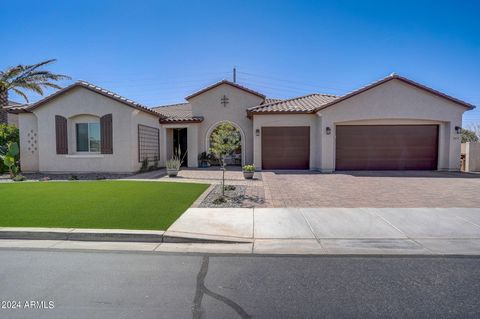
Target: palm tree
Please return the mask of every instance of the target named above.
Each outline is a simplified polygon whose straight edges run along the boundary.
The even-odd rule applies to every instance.
[[[41,68],[56,61],[55,59],[51,59],[32,65],[20,65],[8,68],[4,71],[0,71],[0,124],[7,123],[7,113],[4,107],[8,105],[8,96],[10,91],[15,93],[24,98],[28,104],[29,101],[25,91],[33,91],[43,96],[45,88],[51,88],[60,89],[61,87],[54,82],[61,80],[69,79],[71,78],[65,75],[55,74]]]

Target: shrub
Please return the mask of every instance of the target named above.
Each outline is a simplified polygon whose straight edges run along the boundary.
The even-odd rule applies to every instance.
[[[27,180],[28,179],[24,176],[19,174],[12,178],[13,181],[18,182]]]
[[[12,125],[3,124],[0,124],[0,151],[1,155],[6,153],[8,149],[8,145],[15,143],[19,144],[19,129]],[[3,160],[1,160],[0,163],[0,174],[1,174],[8,171],[8,166],[4,165]],[[17,154],[15,161],[18,161],[19,158]]]
[[[8,170],[11,178],[15,177],[18,174],[19,170],[18,162],[19,154],[19,150],[18,143],[14,142],[10,142],[5,148],[4,146],[0,147],[0,155],[1,165],[7,167]]]
[[[148,158],[144,158],[142,161],[142,166],[141,164],[140,172],[144,172],[148,171],[149,163],[149,162]]]
[[[243,171],[248,172],[255,172],[256,168],[254,165],[246,165],[244,166],[243,167]]]
[[[180,170],[181,165],[181,161],[178,157],[174,156],[174,157],[166,161],[166,167],[167,169],[176,170]]]
[[[227,191],[232,191],[236,189],[236,186],[232,185],[225,185],[224,190]]]
[[[227,200],[226,200],[224,196],[221,196],[219,197],[214,200],[213,199],[213,204],[217,205],[221,204],[226,203]]]
[[[5,146],[9,144],[10,143],[15,143],[13,142],[19,143],[19,129],[12,125],[2,124],[0,124],[0,146]]]

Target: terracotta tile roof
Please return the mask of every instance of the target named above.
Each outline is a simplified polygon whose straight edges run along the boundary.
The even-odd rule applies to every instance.
[[[183,123],[194,123],[203,121],[203,117],[198,117],[200,116],[194,117],[192,111],[192,107],[190,103],[179,103],[177,104],[165,105],[152,108],[157,113],[161,114],[161,118],[160,123],[176,123],[178,122]]]
[[[62,94],[71,90],[77,87],[82,87],[97,93],[115,100],[126,105],[139,110],[150,114],[159,117],[161,116],[156,112],[139,103],[121,96],[115,93],[102,88],[92,84],[85,81],[78,81],[64,88],[59,90],[52,94],[36,102],[29,105],[23,110],[29,112],[41,106],[51,100]]]
[[[349,98],[373,88],[391,80],[396,79],[413,86],[426,91],[430,93],[446,99],[458,104],[469,109],[473,109],[476,107],[471,104],[438,91],[424,85],[418,83],[394,73],[382,79],[351,92],[339,97],[338,98],[320,106],[314,110],[317,111],[327,108]]]
[[[186,97],[185,99],[188,100],[203,93],[223,84],[227,84],[254,95],[258,96],[263,99],[265,99],[265,95],[238,84],[227,80],[222,80],[198,91]]]
[[[264,103],[263,101],[262,105],[266,104],[275,103],[273,102],[278,102],[282,101],[282,99],[272,98],[265,98]]]
[[[8,106],[17,106],[22,104],[14,101],[8,100]]]
[[[274,113],[313,113],[317,107],[330,102],[337,98],[336,96],[327,94],[310,94],[304,96],[283,100],[276,101],[249,108],[248,111],[249,114]]]
[[[8,103],[8,105],[3,107],[8,113],[16,114],[24,112],[26,112],[25,109],[30,105],[26,104],[23,104],[9,100]]]

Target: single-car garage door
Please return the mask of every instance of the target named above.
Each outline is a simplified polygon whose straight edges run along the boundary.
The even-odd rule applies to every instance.
[[[336,170],[437,170],[438,129],[438,125],[338,125],[336,128]]]
[[[310,127],[262,127],[262,169],[309,169],[310,145]]]

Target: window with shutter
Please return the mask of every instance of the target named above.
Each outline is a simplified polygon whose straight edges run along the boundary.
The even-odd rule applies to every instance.
[[[55,118],[56,141],[56,150],[57,154],[68,154],[68,139],[67,124],[67,120],[66,118],[62,116],[56,115]]]
[[[100,128],[101,134],[100,138],[101,144],[101,153],[104,154],[113,154],[113,131],[112,118],[112,114],[108,114],[103,116],[100,118]]]

